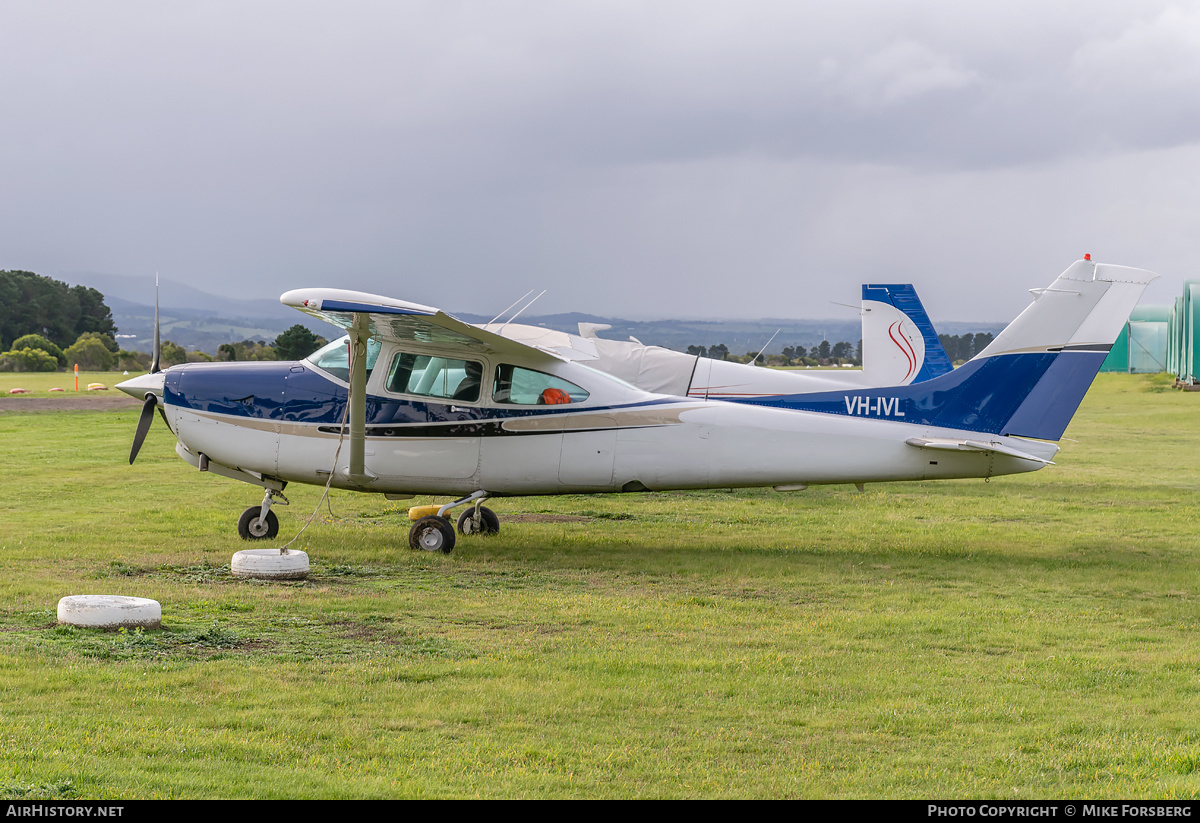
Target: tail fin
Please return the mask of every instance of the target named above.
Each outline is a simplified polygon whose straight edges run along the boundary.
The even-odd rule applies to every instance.
[[[874,284],[862,286],[862,351],[864,376],[869,376],[870,384],[880,386],[905,385],[922,382],[952,371],[952,365],[912,285],[908,284]]]
[[[897,421],[942,428],[1058,441],[1146,286],[1158,276],[1148,271],[1081,260],[1059,276],[1049,288],[1033,290],[1035,301],[979,354],[959,369],[923,383],[879,389],[789,396],[782,405],[792,408]]]

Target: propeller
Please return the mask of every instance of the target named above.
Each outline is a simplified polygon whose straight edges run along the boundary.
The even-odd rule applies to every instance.
[[[130,454],[129,463],[133,464],[142,446],[151,424],[158,401],[156,394],[151,391],[147,391],[142,409],[139,418]],[[160,361],[159,283],[156,271],[155,311],[152,360],[149,373],[153,375],[161,372]],[[137,381],[128,381],[135,385]]]
[[[129,462],[133,464],[152,422],[158,399],[154,393],[148,392],[140,414],[130,455]]]

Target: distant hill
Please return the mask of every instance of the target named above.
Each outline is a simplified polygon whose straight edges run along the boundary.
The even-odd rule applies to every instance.
[[[770,340],[767,352],[778,353],[788,346],[811,348],[823,340],[856,344],[862,335],[859,315],[848,309],[846,317],[834,319],[768,319],[754,320],[713,319],[671,319],[636,321],[575,312],[517,318],[516,322],[577,334],[579,322],[608,324],[613,327],[600,335],[617,341],[633,337],[648,345],[655,345],[682,351],[690,345],[710,346],[724,343],[733,355],[759,350]],[[188,348],[214,354],[222,343],[253,339],[270,340],[297,323],[328,339],[336,330],[270,299],[240,299],[216,296],[179,282],[160,280],[160,313],[163,337]],[[118,341],[124,348],[147,351],[152,347],[154,278],[150,276],[129,276],[83,272],[62,275],[62,279],[94,288],[103,293],[121,335]],[[1002,323],[934,322],[939,333],[955,334],[1001,331]],[[492,317],[458,312],[448,311],[468,323],[488,323]]]
[[[220,344],[250,339],[270,341],[298,322],[321,336],[329,337],[333,329],[273,300],[267,299],[241,299],[216,296],[176,281],[161,279],[159,285],[161,336],[189,349],[215,354]],[[73,272],[61,276],[68,282],[90,286],[103,293],[118,328],[118,342],[124,349],[151,351],[153,336],[155,282],[154,276],[132,276],[85,272]]]

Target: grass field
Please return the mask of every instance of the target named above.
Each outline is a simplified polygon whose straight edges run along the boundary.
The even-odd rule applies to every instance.
[[[73,371],[40,373],[32,372],[17,373],[9,372],[0,372],[0,402],[20,401],[32,398],[83,399],[100,395],[116,395],[121,393],[113,388],[118,383],[131,377],[120,372],[80,372],[78,381],[79,391],[75,391],[75,376]],[[97,392],[87,392],[87,386],[92,383],[100,383],[107,387],[107,391]],[[19,388],[26,390],[27,394],[10,395],[10,389]],[[51,391],[54,387],[63,391]]]
[[[0,527],[0,796],[50,798],[256,797],[602,797],[1195,798],[1200,795],[1200,542],[1197,538],[1200,436],[1199,394],[1171,391],[1161,377],[1101,375],[1069,430],[1057,464],[1037,473],[993,480],[814,488],[787,496],[764,490],[496,500],[503,531],[494,538],[461,538],[450,557],[409,551],[407,505],[340,492],[300,541],[313,560],[310,580],[288,584],[239,581],[229,575],[239,512],[262,498],[249,486],[196,472],[173,454],[173,437],[157,422],[134,467],[126,463],[138,410],[27,412],[16,398],[0,398],[0,464],[4,469],[4,517]],[[55,626],[58,598],[87,592],[152,597],[163,605],[163,631],[110,633]],[[320,489],[290,487],[280,534],[290,538],[317,504]]]

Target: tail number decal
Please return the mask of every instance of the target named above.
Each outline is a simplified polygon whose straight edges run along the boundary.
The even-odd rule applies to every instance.
[[[900,418],[905,416],[900,407],[900,397],[884,397],[844,396],[846,407],[846,413],[851,415],[876,416],[890,416]]]

